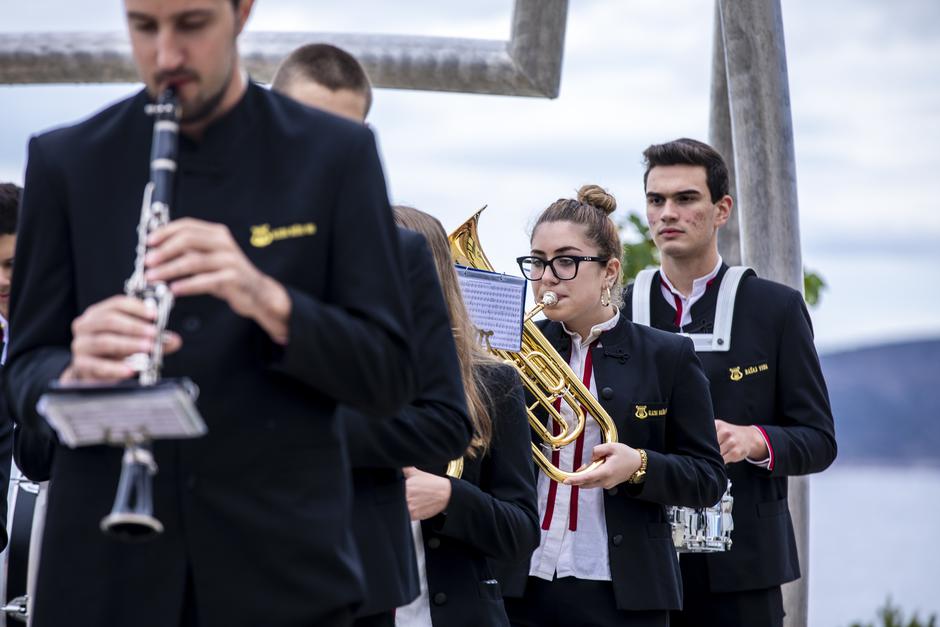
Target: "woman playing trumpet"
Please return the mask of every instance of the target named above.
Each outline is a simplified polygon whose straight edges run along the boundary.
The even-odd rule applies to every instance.
[[[540,322],[539,328],[616,423],[620,442],[602,443],[598,426],[591,418],[575,443],[552,453],[552,464],[568,472],[583,468],[593,460],[605,460],[598,468],[558,483],[541,474],[538,478],[540,544],[530,559],[512,565],[501,580],[512,624],[544,627],[590,625],[668,626],[668,610],[681,606],[680,571],[666,515],[666,505],[707,506],[718,501],[727,483],[716,439],[708,384],[690,340],[632,324],[619,311],[621,284],[620,244],[617,230],[609,215],[616,207],[615,199],[598,186],[583,186],[575,199],[559,199],[540,214],[532,234],[530,253],[518,259],[522,272],[533,284],[536,300],[542,302],[547,291],[555,294],[557,302],[543,310],[548,319]],[[572,409],[562,404],[558,406],[570,429],[576,423]]]
[[[428,626],[467,627],[509,625],[498,584],[487,560],[526,560],[538,542],[535,484],[528,425],[519,377],[514,370],[490,357],[476,342],[477,335],[465,309],[444,230],[435,218],[409,207],[394,207],[398,225],[423,234],[431,248],[450,313],[465,382],[468,387],[467,403],[475,433],[465,457],[461,478],[444,477],[444,467],[429,469],[405,469],[407,502],[415,527],[416,548],[422,593],[413,603],[396,611],[395,622],[399,627]]]

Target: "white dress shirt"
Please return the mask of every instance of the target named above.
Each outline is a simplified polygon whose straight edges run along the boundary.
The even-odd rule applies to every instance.
[[[611,577],[609,561],[603,489],[581,489],[556,483],[540,472],[538,476],[539,517],[541,528],[541,541],[531,558],[529,574],[551,581],[554,577],[572,576],[580,579],[610,581]],[[590,393],[597,398],[593,367],[585,368],[589,365],[590,347],[602,333],[615,327],[621,317],[617,309],[611,319],[592,328],[588,338],[583,338],[565,328],[571,339],[570,367],[583,382],[587,381]],[[600,430],[595,420],[589,418],[586,423],[581,442],[567,445],[553,455],[553,463],[564,471],[572,471],[591,461],[593,448],[602,442]],[[561,413],[569,427],[576,424],[574,413],[567,405],[561,405]]]
[[[398,608],[395,613],[395,627],[432,627],[432,623],[429,599],[428,585],[426,571],[426,561],[422,530],[420,521],[411,521],[414,540],[416,559],[418,568],[420,587],[420,592],[417,598],[409,604]]]
[[[694,279],[691,293],[687,297],[676,289],[666,275],[662,268],[660,268],[661,286],[661,292],[666,300],[677,312],[677,325],[680,330],[692,322],[691,315],[691,308],[705,293],[709,285],[717,275],[723,262],[719,255],[717,266],[705,276]]]

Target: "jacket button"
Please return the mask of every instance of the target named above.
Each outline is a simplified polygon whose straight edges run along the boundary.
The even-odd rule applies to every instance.
[[[604,387],[601,391],[601,395],[604,400],[611,400],[614,395],[612,388],[608,387]]]
[[[444,605],[447,601],[447,595],[444,593],[436,593],[433,597],[433,601],[435,605]]]
[[[617,487],[614,487],[607,490],[607,494],[610,496],[615,496],[617,495],[619,491]]]
[[[189,316],[184,318],[182,322],[182,327],[184,331],[192,333],[197,331],[202,327],[201,321],[198,317],[194,316]]]
[[[613,545],[615,546],[619,546],[621,545],[623,540],[623,536],[619,534],[613,536],[611,540]]]
[[[441,543],[440,539],[436,537],[431,537],[433,538],[428,539],[427,544],[428,548],[435,549],[440,547]]]

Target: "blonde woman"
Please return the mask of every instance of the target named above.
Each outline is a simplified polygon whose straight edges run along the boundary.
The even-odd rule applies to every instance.
[[[528,558],[538,541],[535,486],[528,426],[521,385],[514,369],[489,357],[474,341],[477,335],[464,306],[444,230],[435,218],[411,208],[395,207],[395,217],[399,226],[422,233],[430,245],[450,313],[467,392],[467,402],[475,435],[465,455],[461,479],[444,477],[445,467],[406,469],[406,490],[408,505],[414,524],[422,594],[413,603],[396,611],[396,624],[400,627],[428,626],[441,627],[508,625],[500,587],[488,560],[513,561]]]

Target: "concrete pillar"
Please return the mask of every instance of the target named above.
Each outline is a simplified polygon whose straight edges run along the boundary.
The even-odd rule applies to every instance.
[[[741,249],[743,263],[754,267],[760,276],[780,282],[802,292],[802,273],[793,136],[781,7],[779,0],[718,0],[722,38],[724,45],[734,155],[740,211]],[[809,487],[806,477],[792,477],[789,482],[789,502],[798,545],[802,576],[798,581],[784,586],[784,602],[787,627],[806,626],[808,617],[809,521]]]
[[[729,190],[735,202],[729,221],[719,230],[718,237],[719,251],[724,261],[729,265],[741,265],[740,232],[739,221],[740,203],[736,188],[735,166],[725,56],[719,6],[716,0],[713,42],[713,57],[711,87],[711,102],[709,126],[709,144],[722,155],[729,169]]]

